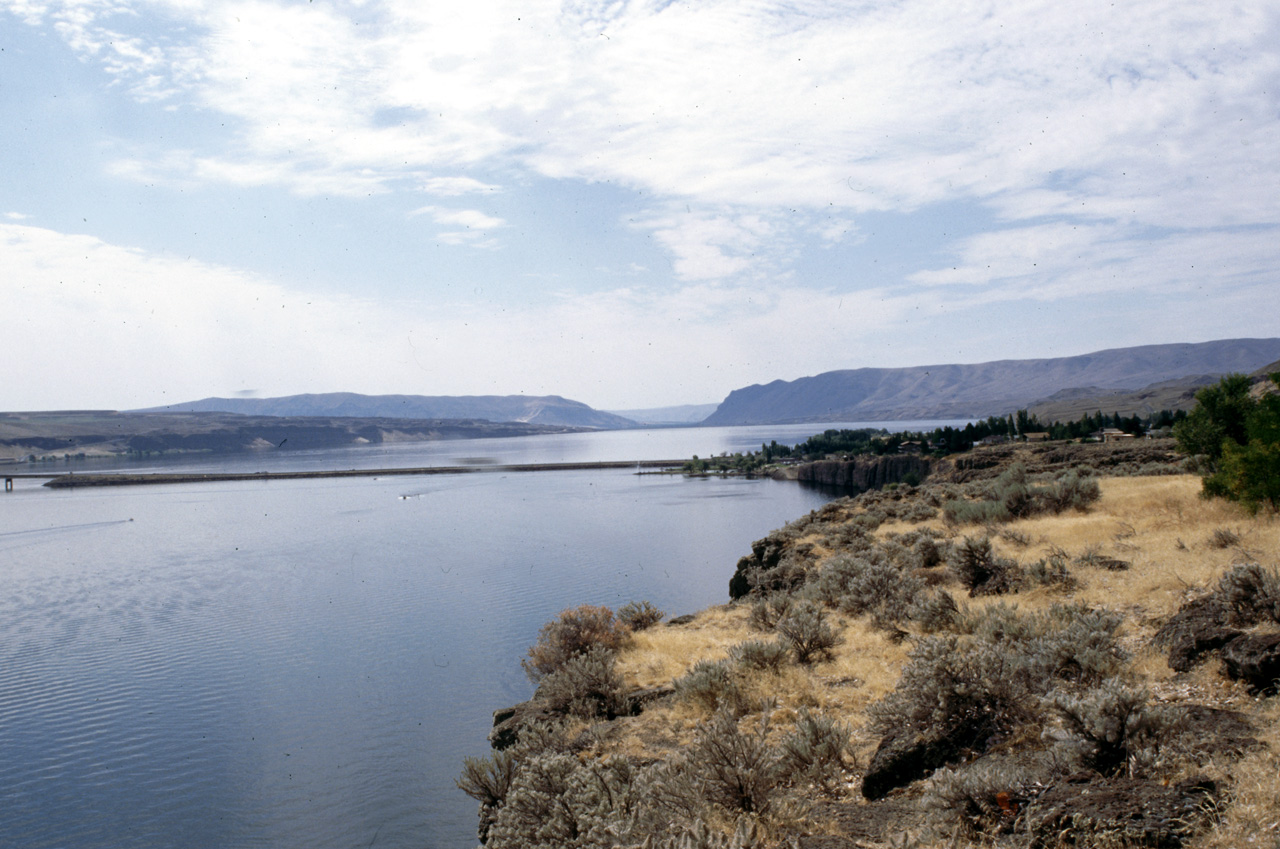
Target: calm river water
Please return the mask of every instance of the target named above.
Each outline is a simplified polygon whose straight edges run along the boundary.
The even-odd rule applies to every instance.
[[[531,695],[518,661],[542,624],[569,605],[649,600],[674,616],[727,600],[727,580],[752,540],[822,504],[827,496],[788,482],[695,479],[605,471],[281,481],[53,491],[25,481],[0,497],[0,845],[8,847],[475,847],[475,804],[453,785],[464,756],[484,754],[491,711]],[[143,466],[227,471],[443,465],[478,457],[509,463],[674,458],[754,448],[772,439],[793,443],[828,426],[800,426],[629,431],[149,462]]]

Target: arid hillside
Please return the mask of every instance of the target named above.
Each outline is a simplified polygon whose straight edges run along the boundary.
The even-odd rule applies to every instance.
[[[675,622],[654,625],[642,605],[614,614],[582,607],[549,624],[531,653],[539,686],[534,700],[498,715],[493,757],[468,763],[459,784],[481,802],[481,835],[490,846],[805,847],[812,849],[979,846],[1274,846],[1280,837],[1280,707],[1274,680],[1280,673],[1280,520],[1200,497],[1200,479],[1181,474],[1118,477],[1005,469],[1001,477],[967,483],[893,488],[835,501],[760,540],[738,566],[750,589],[740,600]],[[963,524],[964,506],[1011,498],[1020,517],[998,524]]]

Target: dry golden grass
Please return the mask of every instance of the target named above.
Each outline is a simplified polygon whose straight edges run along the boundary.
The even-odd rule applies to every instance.
[[[1254,845],[1276,846],[1280,835],[1280,697],[1261,702],[1221,675],[1216,663],[1202,664],[1188,673],[1174,674],[1162,652],[1149,646],[1151,635],[1192,593],[1212,588],[1227,567],[1250,559],[1268,566],[1280,565],[1280,521],[1275,514],[1252,516],[1232,503],[1201,500],[1198,477],[1101,478],[1102,497],[1089,511],[1013,521],[1000,529],[1030,541],[1024,545],[993,536],[998,553],[1026,564],[1059,549],[1073,559],[1070,569],[1080,583],[1072,592],[1043,588],[998,598],[966,599],[952,589],[961,604],[979,607],[1001,602],[1032,610],[1071,600],[1124,613],[1122,639],[1131,659],[1124,674],[1133,683],[1146,687],[1156,702],[1189,702],[1234,707],[1254,717],[1266,746],[1233,763],[1197,765],[1227,780],[1232,790],[1218,825],[1196,838],[1195,849],[1210,849]],[[744,684],[752,704],[770,703],[776,730],[790,728],[802,707],[836,716],[854,729],[855,760],[864,767],[877,742],[867,729],[867,708],[893,690],[909,657],[912,640],[895,642],[864,619],[831,614],[830,623],[843,637],[830,660],[807,667],[793,664],[776,673],[754,673]],[[771,639],[748,625],[749,604],[734,604],[705,609],[690,623],[674,627],[658,626],[638,633],[619,656],[619,669],[632,687],[670,685],[699,661],[725,658],[732,646],[751,639]],[[605,747],[643,760],[688,745],[708,718],[705,708],[666,699],[639,716],[614,722]],[[1127,571],[1109,571],[1073,562],[1089,552],[1130,562]],[[986,534],[983,527],[946,528],[939,519],[926,524],[956,538]],[[922,523],[891,522],[880,527],[878,537],[920,528]],[[1213,534],[1227,528],[1240,538],[1239,544],[1222,547]],[[819,547],[814,552],[820,563],[833,553]]]
[[[657,626],[636,633],[628,647],[619,656],[618,669],[627,681],[637,687],[652,687],[670,683],[687,672],[698,661],[724,659],[732,646],[758,636],[747,623],[748,609],[743,606],[724,605],[706,609],[697,614],[693,622],[673,627]]]
[[[1138,618],[1167,616],[1177,609],[1190,589],[1210,587],[1228,566],[1249,560],[1274,564],[1280,557],[1280,525],[1275,516],[1253,516],[1233,502],[1200,499],[1200,479],[1193,476],[1107,478],[1100,481],[1102,497],[1089,512],[1038,517],[1009,523],[1005,528],[1028,536],[1034,543],[1023,550],[997,539],[993,545],[1003,555],[1027,561],[1046,555],[1054,546],[1075,557],[1091,552],[1132,563],[1132,569],[1115,572],[1075,565],[1072,571],[1082,584],[1073,597],[1086,603],[1138,614]],[[1220,549],[1212,545],[1215,530],[1229,528],[1241,536],[1241,546]],[[1018,600],[1031,607],[1054,601],[1052,594],[1023,594]],[[972,535],[983,530],[971,527],[960,531]]]
[[[1081,585],[1069,594],[1045,587],[1008,597],[964,600],[975,608],[1001,602],[1013,603],[1024,609],[1040,609],[1069,599],[1126,613],[1135,648],[1134,673],[1155,683],[1172,676],[1160,654],[1140,648],[1158,622],[1177,610],[1190,591],[1210,588],[1228,566],[1249,559],[1269,564],[1280,562],[1280,522],[1275,515],[1252,516],[1232,502],[1200,499],[1200,480],[1193,476],[1101,478],[1102,497],[1089,512],[1030,518],[1001,526],[1032,541],[1023,547],[998,538],[992,540],[997,553],[1026,563],[1059,548],[1074,558],[1089,552],[1130,562],[1131,569],[1114,572],[1073,563],[1071,569]],[[833,615],[831,622],[843,636],[832,660],[779,677],[773,684],[780,705],[811,703],[838,710],[858,722],[867,706],[894,688],[910,645],[894,642],[862,620]],[[764,636],[749,627],[746,605],[724,605],[703,610],[692,623],[674,627],[654,627],[638,633],[619,659],[619,669],[633,687],[651,687],[672,683],[699,661],[725,658],[733,645]],[[940,521],[924,523],[887,522],[877,533],[880,538],[929,525],[961,537],[985,534],[981,525],[945,530]],[[1219,528],[1228,528],[1242,538],[1239,547],[1216,548],[1212,537]],[[821,563],[830,552],[815,551]]]
[[[1226,780],[1231,786],[1229,797],[1220,808],[1220,818],[1215,825],[1186,844],[1189,849],[1238,849],[1242,847],[1274,847],[1280,844],[1280,698],[1273,698],[1259,705],[1254,720],[1262,732],[1258,736],[1265,745],[1233,763],[1211,764],[1206,771]]]

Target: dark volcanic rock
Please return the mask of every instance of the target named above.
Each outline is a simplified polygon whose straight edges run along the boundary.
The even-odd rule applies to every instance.
[[[510,707],[493,711],[493,726],[487,738],[493,750],[502,750],[514,745],[525,728],[536,723],[564,717],[564,712],[545,700],[535,698]],[[667,685],[632,690],[626,697],[627,715],[639,715],[648,705],[674,694],[674,687]],[[609,719],[616,718],[610,714]]]
[[[529,725],[536,722],[551,719],[554,715],[542,704],[531,700],[506,708],[493,711],[493,726],[487,738],[492,748],[496,750],[503,750],[513,745],[518,741],[520,732]]]
[[[841,801],[824,801],[816,804],[811,819],[827,823],[835,834],[802,836],[798,841],[801,849],[862,849],[869,844],[880,844],[921,824],[922,816],[917,800],[894,797],[871,802]]]
[[[1190,703],[1184,707],[1182,714],[1175,726],[1166,733],[1161,745],[1190,755],[1202,762],[1210,758],[1223,757],[1233,758],[1262,745],[1255,735],[1257,729],[1244,714],[1234,710]]]
[[[885,735],[874,754],[863,779],[862,794],[868,800],[880,799],[893,790],[930,775],[938,768],[957,761],[980,741],[988,736],[988,729],[981,725],[967,724],[939,733],[918,734],[908,730]]]
[[[860,456],[850,460],[825,460],[804,464],[795,468],[796,479],[800,481],[859,492],[882,488],[888,484],[907,482],[909,475],[917,483],[926,479],[932,470],[929,458],[913,455],[886,455],[877,457]]]
[[[1035,800],[1026,813],[1025,823],[1034,847],[1091,846],[1104,839],[1108,845],[1163,847],[1179,847],[1204,818],[1206,806],[1217,793],[1217,785],[1208,778],[1191,779],[1172,786],[1131,778],[1105,779],[1093,773],[1080,773],[1050,787]]]
[[[1230,626],[1231,610],[1217,595],[1210,595],[1192,601],[1184,605],[1155,635],[1155,644],[1168,647],[1168,665],[1177,672],[1189,671],[1206,653],[1218,650],[1241,635],[1241,631]]]
[[[766,537],[752,543],[752,554],[739,559],[729,585],[730,599],[744,598],[754,587],[761,585],[761,579],[766,573],[779,572],[778,568],[794,542],[796,536],[786,528],[775,531]],[[776,579],[767,589],[788,590],[793,588],[790,579],[779,583]],[[803,575],[797,575],[798,580],[803,580]],[[775,578],[782,578],[780,573]]]
[[[1225,672],[1231,679],[1244,681],[1254,692],[1275,694],[1280,684],[1280,633],[1265,633],[1239,636],[1226,645],[1222,651]]]

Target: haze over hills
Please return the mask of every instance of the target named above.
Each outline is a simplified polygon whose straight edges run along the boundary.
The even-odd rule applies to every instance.
[[[1249,373],[1280,357],[1280,338],[1223,340],[1201,343],[1180,343],[1105,350],[1071,357],[893,368],[869,368],[835,371],[798,379],[747,387],[731,392],[704,424],[723,425],[923,419],[980,418],[1035,406],[1068,389],[1093,394],[1141,390],[1166,381],[1180,381],[1191,376],[1205,376],[1207,381],[1231,372]]]
[[[719,406],[714,403],[708,404],[680,405],[675,406],[626,410],[611,410],[610,412],[641,424],[688,425],[700,423]]]
[[[260,416],[314,416],[335,417],[480,420],[561,426],[615,429],[636,427],[637,423],[631,419],[594,409],[585,404],[558,396],[465,396],[369,395],[341,392],[337,393],[305,394],[273,398],[210,398],[149,409],[138,412],[221,412]]]

